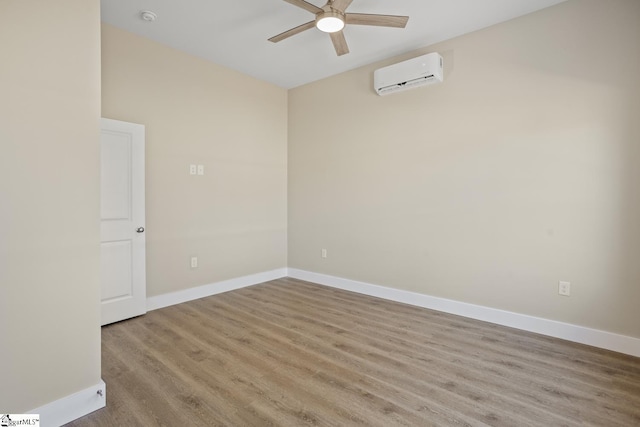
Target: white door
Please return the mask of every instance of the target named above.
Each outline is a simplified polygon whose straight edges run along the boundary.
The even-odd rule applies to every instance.
[[[145,231],[145,183],[144,176],[145,156],[145,129],[143,125],[101,118],[101,303],[102,307],[101,324],[104,325],[146,313]]]

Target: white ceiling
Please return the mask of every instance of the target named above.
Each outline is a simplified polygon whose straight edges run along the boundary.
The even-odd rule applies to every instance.
[[[426,46],[486,27],[559,3],[565,0],[354,0],[347,12],[404,15],[411,16],[405,29],[348,25],[344,31],[351,53],[338,57],[328,35],[314,28],[275,44],[266,40],[272,36],[314,19],[314,15],[282,0],[101,0],[101,14],[104,22],[285,88],[291,88]],[[159,16],[152,24],[142,20],[139,13],[149,9]],[[327,1],[307,0],[313,4],[321,7]]]

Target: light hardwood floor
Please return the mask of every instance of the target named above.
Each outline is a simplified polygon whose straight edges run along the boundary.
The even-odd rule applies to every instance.
[[[107,384],[108,406],[68,425],[73,426],[272,426],[327,425],[406,426],[640,426],[640,359],[547,337],[420,308],[387,301],[287,278],[154,311],[144,316],[104,327],[102,334],[103,378]]]

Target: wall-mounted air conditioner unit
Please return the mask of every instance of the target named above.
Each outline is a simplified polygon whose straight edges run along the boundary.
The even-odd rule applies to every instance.
[[[443,82],[443,59],[441,55],[437,53],[431,53],[376,70],[374,71],[374,88],[379,95],[385,95],[402,91],[421,86],[431,84]]]

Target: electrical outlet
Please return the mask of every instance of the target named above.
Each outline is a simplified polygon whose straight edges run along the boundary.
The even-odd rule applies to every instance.
[[[326,249],[322,249],[321,252],[321,257],[323,258],[327,258],[327,251]]]
[[[570,289],[571,283],[569,282],[563,281],[559,281],[558,291],[559,295],[566,296],[570,296]]]
[[[198,267],[198,258],[196,256],[192,256],[190,262],[191,268],[194,269]]]
[[[190,164],[189,167],[189,171],[190,175],[196,175],[197,173],[197,166],[194,164]]]

